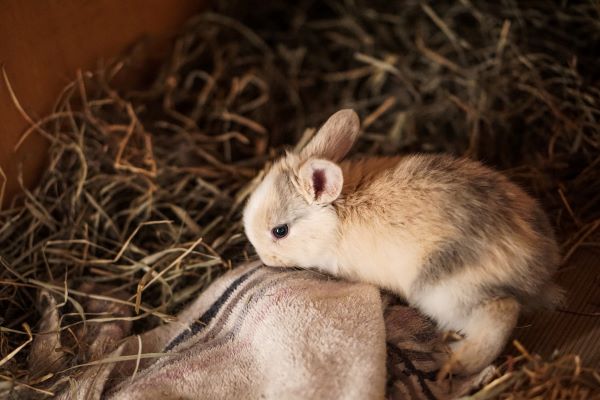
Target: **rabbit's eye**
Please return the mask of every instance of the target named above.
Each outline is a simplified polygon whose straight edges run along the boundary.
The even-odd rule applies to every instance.
[[[272,233],[275,238],[280,239],[288,235],[289,229],[287,223],[282,225],[277,226],[271,230]]]

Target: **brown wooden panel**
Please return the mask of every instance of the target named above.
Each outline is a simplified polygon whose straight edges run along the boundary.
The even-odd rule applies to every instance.
[[[64,85],[73,79],[78,68],[85,69],[94,68],[98,59],[106,59],[117,55],[137,40],[146,37],[153,39],[154,49],[160,51],[185,20],[200,9],[203,2],[198,0],[0,0],[0,64],[4,64],[7,74],[19,100],[30,115],[35,119],[50,112],[57,96]],[[45,162],[45,144],[43,139],[34,134],[17,153],[12,149],[28,125],[13,105],[4,82],[0,78],[0,165],[8,178],[5,200],[13,196],[19,188],[16,177],[22,164],[25,184],[29,186],[34,182]]]
[[[572,258],[570,262],[557,274],[556,280],[567,292],[566,312],[562,311],[542,311],[522,318],[514,336],[530,351],[549,358],[556,349],[562,354],[579,354],[584,365],[594,367],[600,367],[600,250],[593,247],[582,247]]]

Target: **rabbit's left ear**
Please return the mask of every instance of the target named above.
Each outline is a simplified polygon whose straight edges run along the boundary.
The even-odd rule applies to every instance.
[[[319,159],[309,159],[301,165],[297,172],[299,185],[299,190],[308,203],[313,204],[327,204],[331,203],[338,198],[341,193],[343,184],[343,175],[340,167],[331,161]]]
[[[306,146],[300,152],[301,159],[316,158],[324,159],[336,162],[341,161],[347,154],[359,136],[360,128],[360,121],[356,112],[350,109],[345,109],[337,112],[330,117]]]

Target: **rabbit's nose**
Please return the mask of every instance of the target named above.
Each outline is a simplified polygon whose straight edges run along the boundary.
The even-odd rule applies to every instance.
[[[282,263],[277,256],[270,256],[262,255],[264,256],[260,256],[261,260],[266,266],[273,267],[280,267],[284,265]]]
[[[261,255],[260,258],[262,263],[266,265],[267,266],[275,266],[276,264],[275,260],[273,258],[263,255]]]

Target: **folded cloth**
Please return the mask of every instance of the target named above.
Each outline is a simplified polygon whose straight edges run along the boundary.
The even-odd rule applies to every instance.
[[[411,308],[403,305],[385,305],[379,290],[371,285],[342,281],[311,271],[269,268],[252,263],[234,269],[217,280],[183,311],[177,315],[177,321],[160,326],[141,335],[129,336],[119,346],[118,341],[123,335],[122,329],[104,329],[104,333],[114,338],[103,338],[103,343],[114,343],[113,350],[99,361],[78,369],[78,373],[58,397],[62,399],[163,399],[178,398],[229,399],[381,399],[386,397],[427,399],[452,398],[469,389],[475,377],[452,382],[436,380],[436,371],[439,367],[439,357],[432,354],[440,347],[441,339],[431,323]]]

